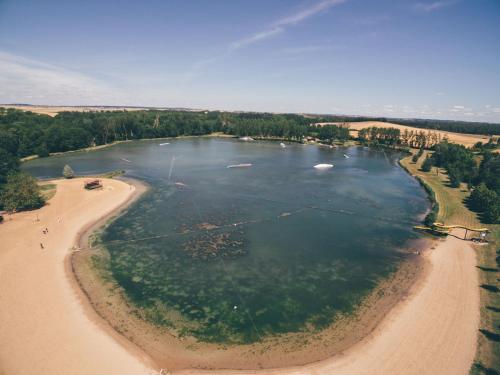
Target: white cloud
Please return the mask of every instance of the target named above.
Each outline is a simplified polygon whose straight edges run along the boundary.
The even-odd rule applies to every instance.
[[[220,59],[228,57],[233,51],[264,41],[284,32],[290,27],[298,24],[320,13],[324,12],[332,7],[345,3],[348,0],[323,0],[282,18],[271,24],[269,28],[263,30],[234,41],[227,47],[225,52],[218,56],[201,60],[201,61],[194,64],[186,75],[187,79],[192,79],[200,71],[202,67],[213,63]]]
[[[288,27],[299,24],[307,19],[325,11],[334,6],[340,5],[348,0],[323,0],[308,7],[280,19],[273,23],[269,29],[259,32],[243,38],[232,43],[229,48],[232,49],[236,49],[262,41],[270,38],[285,31]]]
[[[256,43],[270,38],[284,31],[284,27],[277,27],[261,32],[256,33],[250,36],[236,41],[230,44],[229,49],[234,50]]]
[[[110,88],[89,76],[57,66],[0,51],[0,85],[3,89],[0,93],[0,102],[20,102],[25,101],[30,102],[62,104],[67,102],[72,104],[102,102],[116,97]]]
[[[457,0],[438,0],[440,1],[426,2],[419,2],[415,4],[414,5],[414,9],[419,11],[426,12],[430,12],[438,10],[445,7],[453,5],[459,1]]]
[[[317,14],[325,11],[334,6],[340,5],[348,0],[324,0],[319,2],[290,15],[282,18],[277,21],[272,25],[277,26],[283,26],[294,25],[299,23]]]

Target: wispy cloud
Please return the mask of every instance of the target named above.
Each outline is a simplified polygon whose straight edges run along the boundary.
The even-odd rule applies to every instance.
[[[430,12],[438,10],[455,4],[460,0],[437,0],[439,1],[427,2],[419,2],[415,4],[414,5],[414,9],[418,11],[426,12]]]
[[[256,43],[270,38],[274,36],[283,32],[285,28],[281,27],[274,27],[274,28],[260,32],[254,34],[236,41],[230,44],[229,49],[234,50]]]
[[[97,100],[106,100],[114,97],[110,89],[100,82],[86,75],[54,65],[12,54],[0,50],[0,102],[14,102],[24,101],[32,103],[36,102],[40,103],[55,102],[59,103],[63,100],[67,103],[87,103]]]
[[[276,21],[272,26],[284,27],[297,24],[309,18],[325,11],[332,7],[339,5],[346,2],[348,0],[324,0],[302,9],[294,13],[284,17]]]
[[[348,0],[324,0],[299,10],[289,15],[279,19],[273,23],[271,25],[267,30],[261,31],[236,41],[230,44],[229,49],[233,50],[241,48],[270,38],[285,31],[290,27],[298,24],[333,7],[342,4]]]
[[[302,8],[288,15],[281,18],[274,22],[266,29],[254,33],[236,40],[229,44],[224,52],[218,56],[208,58],[200,61],[194,64],[186,75],[186,79],[191,79],[199,73],[203,67],[216,62],[221,59],[229,56],[232,52],[251,45],[264,41],[284,32],[290,27],[294,26],[312,17],[324,12],[333,7],[346,2],[348,0],[322,0],[306,7]]]

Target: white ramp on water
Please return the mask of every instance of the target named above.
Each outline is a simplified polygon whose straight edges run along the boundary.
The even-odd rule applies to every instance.
[[[244,163],[242,164],[228,165],[227,168],[243,168],[250,167],[253,165],[250,163]]]
[[[314,168],[319,169],[329,169],[333,167],[333,164],[329,164],[321,163],[322,164],[318,164],[314,166]]]

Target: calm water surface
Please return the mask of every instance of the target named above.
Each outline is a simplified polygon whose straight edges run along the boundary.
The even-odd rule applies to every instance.
[[[24,169],[41,178],[60,176],[64,164],[69,163],[77,174],[94,174],[124,168],[129,176],[144,180],[152,187],[149,193],[106,230],[102,238],[111,255],[110,270],[132,300],[145,311],[149,319],[158,324],[175,326],[182,333],[194,335],[202,340],[221,342],[252,342],[268,334],[324,327],[334,319],[336,314],[348,312],[375,286],[376,282],[394,270],[405,255],[401,252],[416,235],[411,228],[427,207],[425,191],[396,164],[399,155],[357,147],[333,149],[291,144],[284,149],[274,142],[241,142],[232,139],[172,139],[168,145],[160,146],[163,140],[132,142],[92,152],[36,160],[23,165]],[[319,163],[333,163],[335,168],[325,171],[314,170],[312,166]],[[253,167],[228,169],[228,164],[253,163]]]

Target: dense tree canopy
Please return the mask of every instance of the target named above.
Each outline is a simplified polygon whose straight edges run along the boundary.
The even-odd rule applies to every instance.
[[[44,205],[44,200],[40,192],[40,189],[35,178],[24,172],[16,172],[8,175],[6,184],[2,188],[0,199],[5,210],[10,211],[16,211],[39,208]]]
[[[15,207],[12,203],[15,199],[13,184],[21,185],[26,193],[26,207],[34,207],[39,203],[35,190],[27,188],[31,181],[23,174],[18,174],[19,158],[32,155],[47,156],[51,153],[68,151],[126,140],[150,138],[175,137],[185,135],[202,135],[218,132],[239,136],[247,136],[293,140],[301,140],[306,136],[318,137],[322,142],[330,143],[336,140],[344,141],[349,138],[349,127],[338,125],[317,126],[312,124],[334,121],[338,123],[369,120],[390,121],[392,119],[340,116],[308,116],[289,114],[218,112],[214,111],[164,111],[154,110],[86,112],[63,112],[54,117],[11,109],[0,108],[0,187],[4,206]],[[428,130],[416,131],[373,127],[359,130],[359,138],[362,142],[393,147],[434,148],[434,155],[423,163],[423,169],[429,170],[434,165],[445,168],[449,174],[451,186],[457,186],[462,182],[478,186],[471,202],[475,202],[478,210],[485,210],[486,202],[491,212],[484,215],[494,222],[499,196],[499,157],[488,152],[498,145],[492,140],[485,145],[477,144],[474,149],[484,154],[482,162],[479,166],[472,151],[462,146],[443,142],[436,133]],[[496,124],[432,120],[415,120],[393,119],[400,124],[435,129],[469,133],[500,135],[500,126]]]

